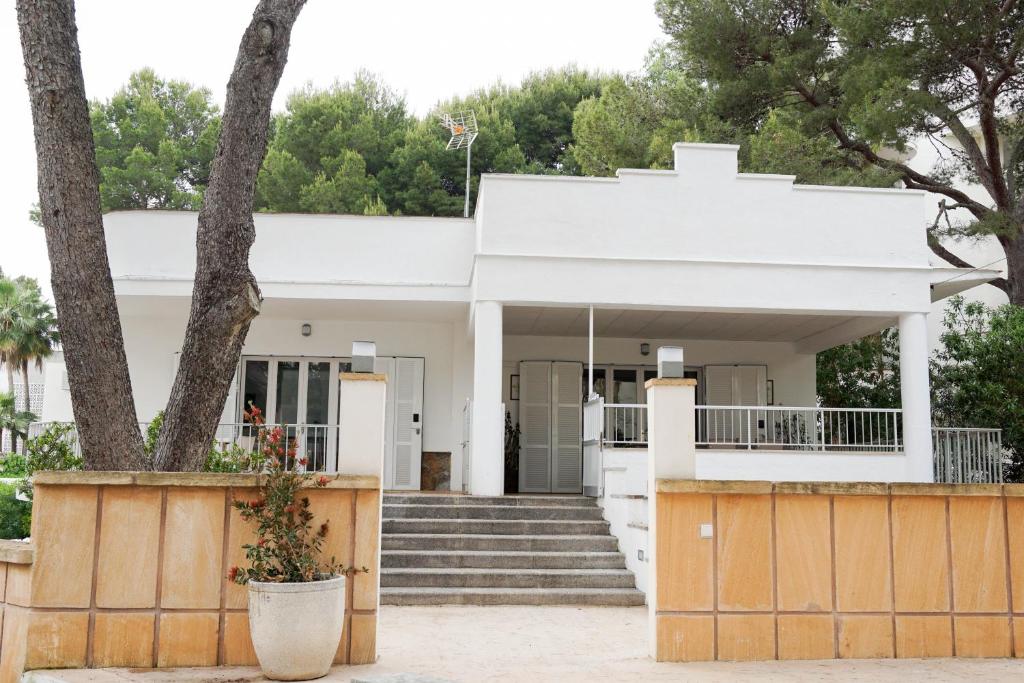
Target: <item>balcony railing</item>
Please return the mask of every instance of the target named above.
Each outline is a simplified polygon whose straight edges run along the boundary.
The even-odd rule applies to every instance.
[[[949,483],[1003,483],[1003,461],[1004,457],[1001,439],[1001,430],[980,428],[933,428],[932,437],[935,481]]]
[[[297,458],[307,458],[306,469],[310,471],[332,471],[336,470],[339,425],[297,424],[285,425],[285,435],[290,446],[295,446]],[[256,446],[256,428],[250,423],[221,423],[217,427],[211,447],[223,451],[227,451],[235,447],[251,452]],[[81,455],[81,449],[74,423],[58,423],[72,425],[71,429],[64,438],[76,455]],[[29,426],[29,438],[41,435],[52,422],[36,422]],[[144,433],[149,423],[140,423],[140,428]],[[271,429],[277,425],[266,425]]]
[[[856,409],[724,406],[702,406],[696,406],[696,447],[707,449],[750,449],[815,451],[822,452],[902,452],[902,417],[899,409]],[[605,404],[603,444],[614,447],[641,447],[647,444],[647,406],[642,404]]]
[[[902,452],[902,415],[900,409],[863,409],[798,407],[697,406],[697,446],[707,448],[725,448],[835,452]]]

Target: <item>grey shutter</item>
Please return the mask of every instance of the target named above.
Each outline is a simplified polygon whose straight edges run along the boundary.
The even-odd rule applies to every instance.
[[[552,368],[552,464],[551,491],[557,493],[580,493],[582,488],[582,364],[574,362],[553,362]]]
[[[520,365],[520,402],[519,413],[520,425],[519,492],[548,492],[551,484],[550,468],[551,456],[551,362],[523,361]]]

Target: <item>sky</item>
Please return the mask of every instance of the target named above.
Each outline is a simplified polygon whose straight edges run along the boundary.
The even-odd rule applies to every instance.
[[[484,0],[470,4],[416,0],[372,0],[368,2],[310,0],[294,27],[289,58],[273,107],[282,111],[287,94],[309,82],[318,87],[349,79],[361,67],[380,75],[389,85],[405,95],[411,109],[421,115],[439,101],[500,80],[513,85],[531,71],[570,64],[605,71],[635,72],[640,69],[649,47],[663,36],[651,0]],[[126,82],[130,72],[148,65],[161,76],[208,86],[221,106],[241,34],[249,19],[256,0],[77,0],[77,21],[87,97],[105,100]],[[8,276],[35,276],[49,295],[49,269],[42,229],[28,221],[28,211],[37,198],[35,152],[14,1],[8,0],[0,11],[0,90],[4,95],[0,110],[5,138],[4,159],[0,167],[0,267]]]

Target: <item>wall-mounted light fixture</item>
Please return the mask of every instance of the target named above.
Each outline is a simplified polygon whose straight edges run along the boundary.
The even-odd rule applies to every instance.
[[[312,332],[312,327],[310,323],[304,323],[301,327],[301,332],[302,336],[307,337],[311,336]]]
[[[645,342],[640,344],[640,351],[641,355],[646,356],[650,355],[650,344]]]

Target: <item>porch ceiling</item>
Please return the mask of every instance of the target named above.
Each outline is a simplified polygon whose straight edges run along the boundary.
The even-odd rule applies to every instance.
[[[708,339],[742,341],[798,342],[854,322],[859,323],[858,327],[875,327],[880,330],[895,322],[886,318],[871,318],[847,316],[670,311],[635,309],[595,309],[595,336],[603,337],[649,339]],[[506,305],[503,318],[504,333],[508,335],[552,336],[578,337],[588,335],[588,310],[584,308],[553,308]]]

